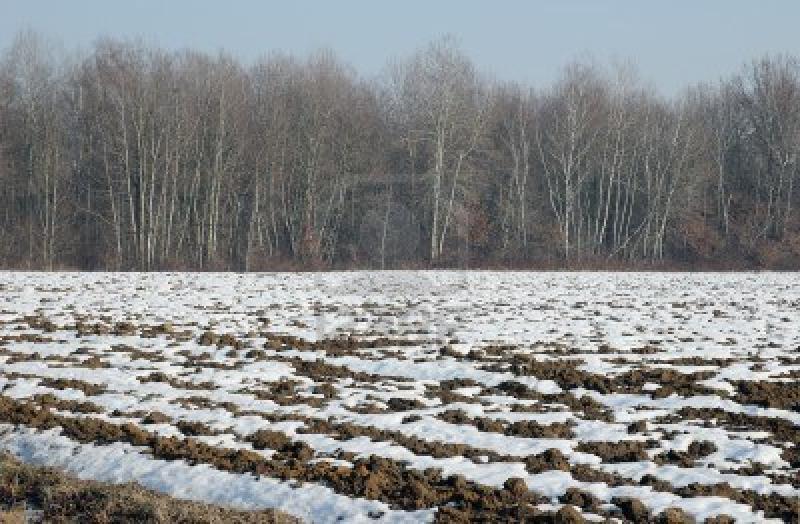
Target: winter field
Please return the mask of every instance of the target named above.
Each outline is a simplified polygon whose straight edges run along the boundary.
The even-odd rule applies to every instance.
[[[55,466],[77,477],[115,483],[131,481],[176,497],[240,508],[275,508],[308,522],[536,521],[571,522],[607,520],[679,522],[798,522],[800,495],[800,277],[790,273],[673,273],[381,272],[249,274],[194,274],[30,273],[0,272],[0,448],[28,463]]]

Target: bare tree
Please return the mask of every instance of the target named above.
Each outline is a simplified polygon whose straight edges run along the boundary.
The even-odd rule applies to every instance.
[[[610,74],[592,64],[570,64],[554,86],[536,89],[513,83],[491,85],[450,37],[435,41],[392,68],[390,83],[369,82],[327,50],[302,59],[274,53],[246,68],[230,56],[189,51],[169,52],[134,41],[102,40],[76,60],[33,33],[22,33],[0,59],[0,218],[0,261],[8,266],[46,268],[60,266],[119,269],[195,268],[248,270],[275,267],[327,267],[433,265],[576,263],[723,263],[724,258],[767,267],[795,267],[800,257],[800,226],[795,185],[800,134],[800,71],[794,57],[769,57],[749,65],[742,73],[715,85],[700,85],[669,101],[640,86],[629,68]]]
[[[564,75],[551,94],[543,99],[536,131],[536,141],[540,160],[547,184],[551,207],[561,230],[564,257],[568,262],[574,254],[580,258],[585,230],[582,188],[591,173],[590,163],[604,131],[602,127],[607,95],[606,85],[592,66],[583,64],[573,64],[566,69]]]
[[[486,113],[486,88],[470,61],[456,46],[452,38],[445,38],[431,44],[398,68],[395,74],[395,87],[400,103],[408,114],[405,132],[409,143],[424,143],[430,157],[429,173],[430,177],[430,262],[435,263],[442,253],[455,203],[472,159],[482,140]]]

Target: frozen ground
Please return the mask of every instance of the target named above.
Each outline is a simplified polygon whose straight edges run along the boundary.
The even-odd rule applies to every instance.
[[[800,276],[774,273],[676,274],[632,273],[417,272],[290,274],[109,274],[0,272],[0,447],[32,462],[58,466],[82,477],[117,482],[132,480],[177,496],[242,507],[276,507],[309,521],[515,520],[556,514],[589,520],[665,518],[704,521],[724,514],[742,522],[797,520],[800,491]]]

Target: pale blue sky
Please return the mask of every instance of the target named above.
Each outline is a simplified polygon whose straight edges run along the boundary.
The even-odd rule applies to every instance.
[[[567,61],[590,54],[600,61],[630,60],[637,64],[642,78],[666,94],[673,94],[686,85],[701,81],[712,81],[739,70],[742,64],[765,53],[787,52],[800,55],[800,0],[563,0],[559,1],[527,0],[401,0],[389,1],[345,0],[221,1],[199,0],[0,0],[0,48],[5,48],[19,29],[31,28],[57,39],[68,47],[88,47],[99,36],[134,37],[172,49],[189,47],[213,52],[222,48],[247,62],[275,48],[303,55],[319,47],[330,47],[367,77],[380,74],[388,59],[406,56],[432,39],[447,33],[454,34],[481,69],[502,80],[518,80],[538,86],[549,84]]]

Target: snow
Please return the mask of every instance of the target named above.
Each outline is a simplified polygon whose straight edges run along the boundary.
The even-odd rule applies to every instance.
[[[519,477],[559,508],[558,497],[571,486],[589,490],[606,502],[615,496],[636,496],[655,512],[678,506],[699,519],[724,513],[746,522],[765,521],[756,510],[721,497],[683,498],[641,486],[612,486],[579,482],[565,471],[528,474],[522,462],[471,461],[462,457],[435,458],[417,454],[397,443],[359,438],[341,441],[328,435],[297,432],[302,422],[270,422],[259,415],[295,414],[391,431],[426,440],[460,444],[521,458],[551,449],[562,450],[572,464],[584,464],[637,481],[647,473],[678,486],[724,482],[741,489],[800,498],[800,491],[761,475],[739,475],[735,471],[756,462],[783,474],[795,474],[767,432],[709,427],[690,421],[668,424],[654,422],[685,407],[709,408],[785,420],[800,426],[800,411],[740,404],[733,397],[735,380],[789,382],[782,374],[800,369],[800,364],[786,364],[800,347],[800,278],[788,273],[568,273],[403,271],[262,274],[0,273],[0,335],[39,334],[52,340],[43,342],[13,341],[0,348],[0,394],[22,399],[46,392],[64,400],[90,401],[103,409],[100,419],[138,423],[138,419],[111,416],[111,412],[158,411],[175,420],[202,422],[226,434],[199,439],[217,446],[250,448],[242,439],[260,429],[272,429],[308,443],[318,454],[351,451],[360,456],[377,455],[401,461],[416,469],[435,468],[490,486],[501,487],[509,477]],[[5,428],[0,447],[31,461],[61,467],[82,477],[117,482],[134,480],[171,495],[248,508],[275,507],[318,523],[339,516],[349,521],[370,520],[368,512],[382,511],[387,522],[430,520],[434,512],[395,512],[382,503],[338,495],[323,486],[293,484],[218,471],[207,466],[158,461],[127,445],[79,445],[53,431]],[[486,369],[485,363],[439,355],[444,345],[464,355],[473,349],[508,344],[539,359],[581,359],[578,369],[613,377],[641,367],[713,374],[699,383],[715,393],[690,397],[651,395],[662,385],[647,382],[639,393],[606,393],[578,388],[569,392],[579,398],[585,394],[613,411],[614,422],[591,419],[562,407],[536,411],[512,411],[512,405],[540,406],[537,402],[482,391],[512,379],[543,395],[564,393],[557,382]],[[263,348],[265,331],[316,340],[347,334],[369,338],[379,335],[415,341],[414,345],[374,348],[339,356],[298,348],[264,351],[266,361],[229,357],[228,349],[199,345],[198,336],[208,329],[246,340],[249,348]],[[299,396],[309,395],[315,380],[297,374],[288,358],[323,362],[383,378],[374,385],[347,379],[333,381],[337,396],[318,407],[261,400],[247,392],[287,378],[298,382]],[[650,457],[667,450],[685,451],[693,441],[712,441],[718,449],[689,468],[646,461],[611,464],[594,455],[575,451],[580,442],[615,442],[658,438],[659,446],[648,451]],[[571,423],[574,438],[523,438],[445,422],[435,416],[453,408],[473,416],[511,422]],[[111,325],[118,320],[152,326],[167,322],[190,335],[179,343],[162,336],[95,334],[79,336],[70,327],[80,315]],[[470,379],[479,384],[453,390],[470,401],[442,405],[439,399],[425,397],[426,386],[454,379]],[[419,400],[425,406],[408,412],[359,412],[354,407],[399,397]],[[88,398],[78,390],[44,387],[41,378],[74,379],[105,386],[105,392]],[[213,389],[179,389],[166,383],[137,381],[155,371],[195,384],[211,382]],[[245,416],[220,408],[189,408],[175,400],[192,396],[235,405]],[[41,315],[64,329],[44,334],[22,322],[22,315]],[[226,369],[186,365],[186,355],[207,355],[209,360],[239,367]],[[112,367],[90,369],[57,359],[101,357]],[[628,434],[628,423],[648,420],[648,436]],[[122,344],[165,360],[155,362],[112,347]],[[730,359],[729,365],[674,363],[682,359]],[[146,428],[164,435],[180,434],[169,422]],[[48,360],[10,358],[35,353]],[[315,459],[346,465],[347,461],[323,457]],[[421,418],[404,421],[410,412]]]

